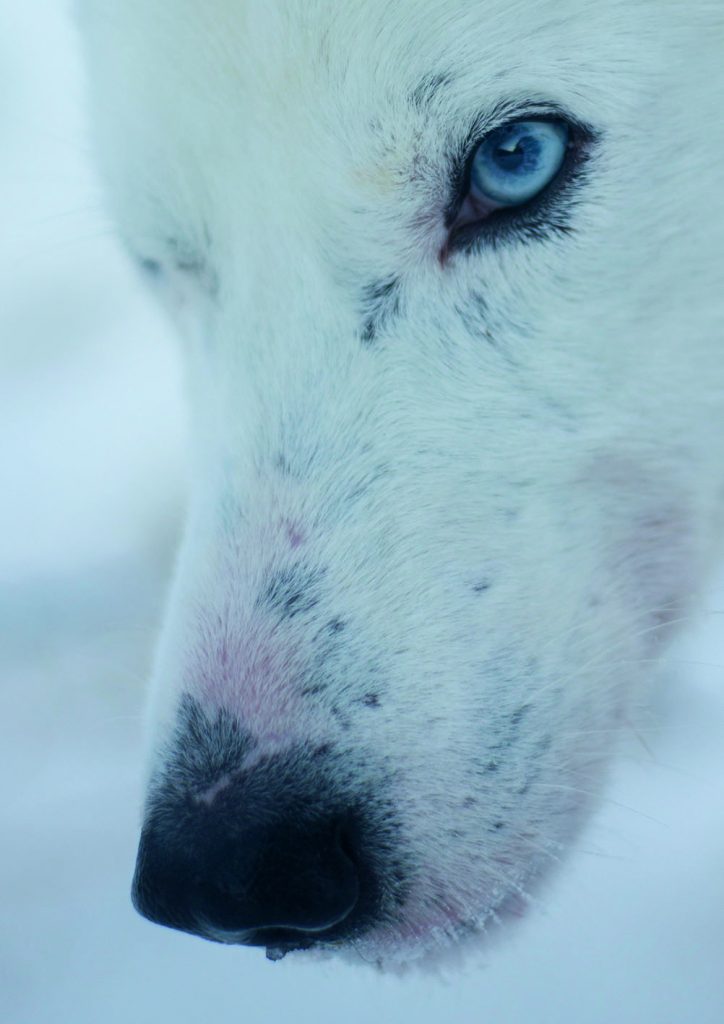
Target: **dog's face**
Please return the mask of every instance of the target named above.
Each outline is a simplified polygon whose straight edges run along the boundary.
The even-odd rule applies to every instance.
[[[273,0],[91,0],[82,7],[99,150],[122,235],[182,327],[194,442],[195,489],[153,686],[149,798],[135,887],[136,904],[149,918],[221,941],[264,945],[274,956],[298,948],[344,950],[386,964],[434,956],[520,904],[575,831],[663,636],[700,588],[720,534],[723,435],[721,313],[715,266],[721,227],[720,17],[695,2],[676,21],[676,4],[553,0]]]

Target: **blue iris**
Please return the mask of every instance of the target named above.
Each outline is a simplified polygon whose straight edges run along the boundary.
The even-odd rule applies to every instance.
[[[480,145],[474,157],[471,174],[471,189],[478,198],[487,199],[506,206],[516,206],[528,201],[542,191],[558,173],[564,161],[569,139],[569,128],[560,121],[520,121],[502,127],[491,132]]]

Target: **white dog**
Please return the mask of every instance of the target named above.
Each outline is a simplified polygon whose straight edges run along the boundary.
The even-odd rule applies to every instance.
[[[149,793],[134,889],[136,907],[150,919],[216,940],[263,946],[274,959],[292,950],[343,951],[385,965],[433,961],[525,903],[537,882],[575,834],[672,625],[689,616],[718,556],[724,525],[724,333],[722,296],[724,15],[710,0],[304,0],[83,0],[79,14],[87,48],[98,149],[121,234],[182,326],[194,438],[195,489],[153,685]]]

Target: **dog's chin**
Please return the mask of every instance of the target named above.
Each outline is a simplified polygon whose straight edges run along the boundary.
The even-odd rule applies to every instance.
[[[557,873],[566,844],[559,842],[552,845],[548,855],[540,854],[532,860],[518,860],[514,870],[512,861],[508,861],[508,883],[504,886],[484,882],[480,888],[487,888],[487,899],[482,906],[471,892],[454,894],[437,901],[440,908],[435,912],[425,908],[423,893],[411,901],[417,909],[411,909],[399,923],[382,926],[361,937],[348,948],[339,951],[347,961],[370,964],[385,973],[400,974],[415,972],[438,974],[454,973],[467,966],[479,966],[497,945],[511,937],[518,927],[539,904],[538,894]]]
[[[399,923],[380,926],[358,938],[295,950],[271,946],[267,947],[266,955],[269,960],[278,961],[288,956],[323,961],[341,961],[355,966],[366,965],[384,974],[401,975],[413,972],[439,974],[457,970],[483,957],[495,943],[506,937],[525,916],[534,904],[533,896],[517,891],[504,897],[498,905],[464,921],[458,915],[439,913],[433,916],[410,917]]]

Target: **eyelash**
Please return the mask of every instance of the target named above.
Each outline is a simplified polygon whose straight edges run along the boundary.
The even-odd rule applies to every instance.
[[[458,161],[458,169],[454,177],[453,199],[449,205],[445,219],[448,230],[448,238],[444,253],[477,251],[484,245],[489,248],[514,241],[543,240],[554,233],[567,233],[571,230],[568,217],[573,203],[566,205],[565,200],[573,195],[575,188],[585,180],[585,167],[600,136],[594,129],[576,120],[559,108],[537,108],[533,114],[522,110],[495,123],[487,124],[484,133],[478,130],[471,134]],[[559,120],[566,124],[570,133],[570,139],[564,161],[558,173],[540,193],[521,205],[494,210],[479,220],[456,225],[462,206],[470,193],[473,162],[480,146],[490,133],[498,128],[524,121],[542,121]],[[557,212],[558,220],[552,218]]]

